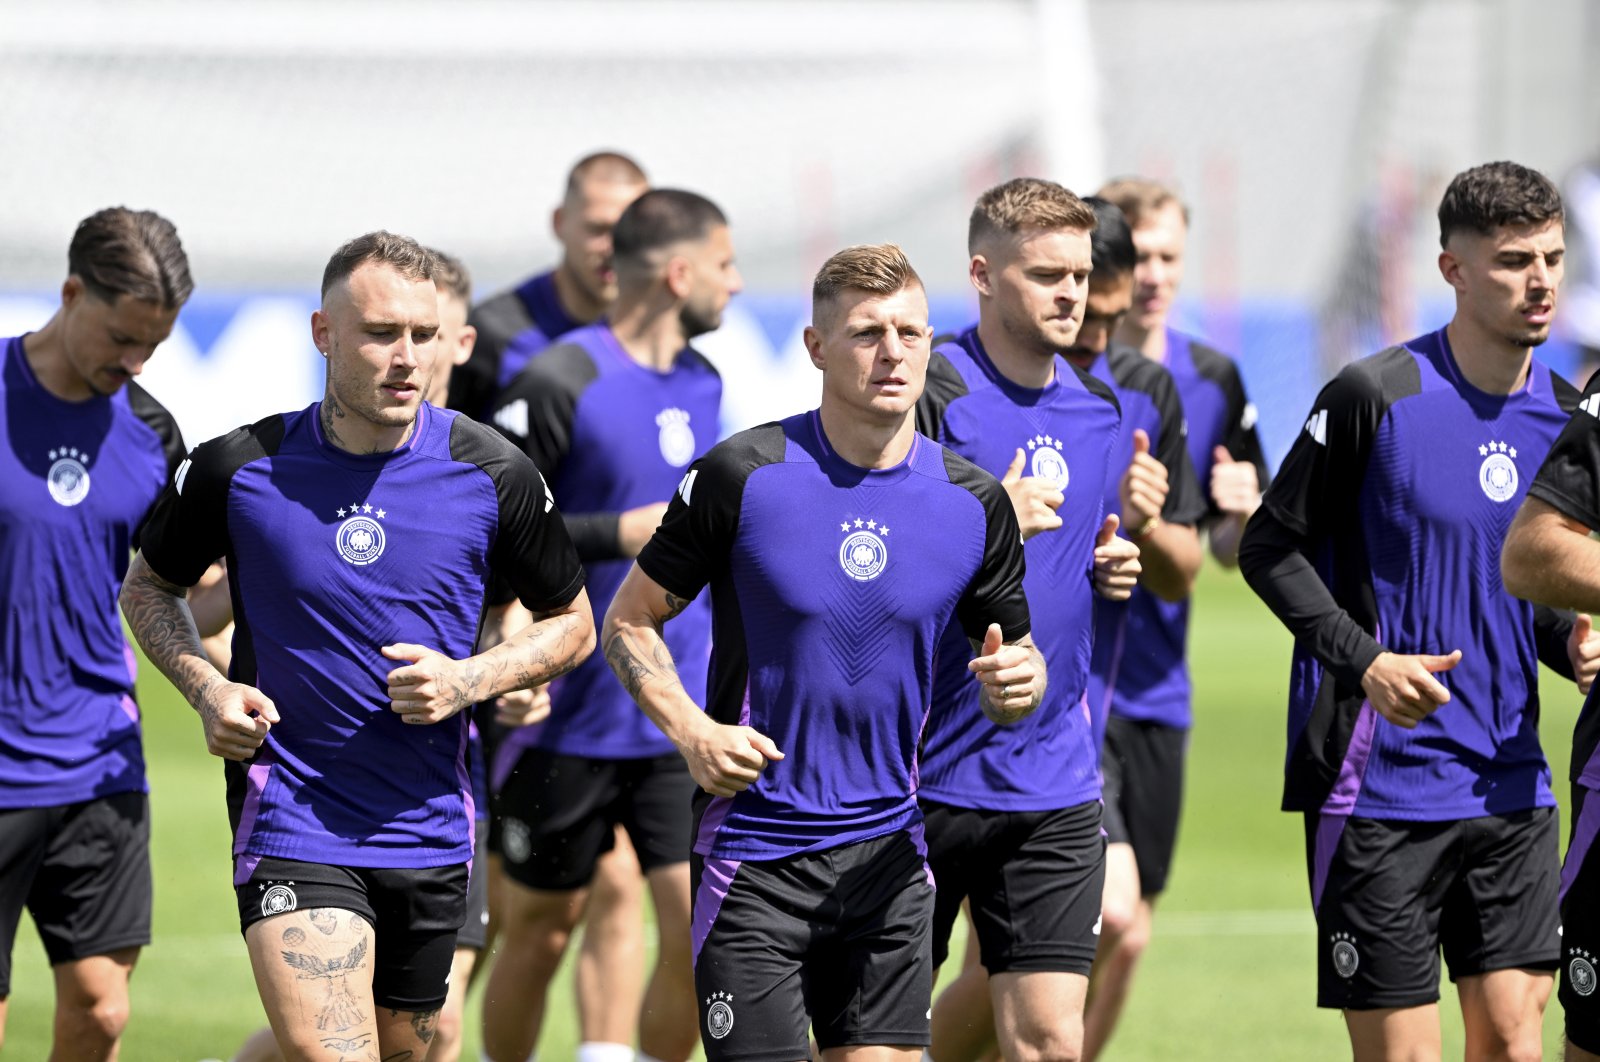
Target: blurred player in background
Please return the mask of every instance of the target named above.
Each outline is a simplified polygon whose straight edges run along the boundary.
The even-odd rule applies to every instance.
[[[1036,709],[1047,691],[1044,661],[1030,641],[1021,537],[1010,501],[994,477],[914,431],[914,406],[924,387],[931,334],[922,284],[897,246],[852,247],[831,257],[817,274],[805,347],[824,377],[821,408],[740,433],[716,447],[685,476],[662,525],[625,579],[605,620],[606,660],[642,708],[681,752],[695,781],[694,969],[708,1060],[809,1059],[812,1030],[827,1062],[916,1059],[928,1043],[932,967],[928,948],[934,893],[916,800],[918,743],[927,715],[939,635],[958,617],[968,644],[961,656],[982,693],[971,710],[1013,724]],[[661,631],[709,582],[717,641],[708,711],[693,698]]]
[[[598,320],[616,298],[617,284],[612,258],[612,232],[625,207],[649,187],[645,173],[635,161],[617,152],[598,152],[581,159],[569,171],[563,200],[552,215],[552,230],[563,251],[555,269],[535,275],[516,288],[492,297],[474,307],[469,320],[479,334],[470,360],[453,375],[449,390],[449,407],[483,420],[505,386],[517,375],[530,358],[573,329]]]
[[[578,161],[569,171],[561,204],[553,211],[552,230],[562,248],[559,265],[475,306],[468,323],[478,331],[470,360],[451,376],[448,406],[485,421],[504,390],[531,358],[571,330],[597,321],[616,299],[617,287],[612,258],[612,230],[626,206],[648,188],[645,172],[633,159],[615,152],[596,152]],[[585,912],[586,925],[574,978],[582,1037],[579,1062],[612,1062],[618,1053],[604,1046],[631,1039],[643,988],[643,888],[637,859],[625,830],[616,828],[611,849],[599,859]],[[489,948],[493,950],[504,883],[498,794],[492,790],[487,883],[491,918],[486,935]],[[503,727],[486,705],[477,714],[486,755],[492,760]],[[506,622],[526,622],[514,604]]]
[[[1539,173],[1505,161],[1459,173],[1439,204],[1441,274],[1454,290],[1457,310],[1445,327],[1352,364],[1325,387],[1245,535],[1239,561],[1249,583],[1295,636],[1284,807],[1305,815],[1306,856],[1317,926],[1318,1005],[1342,1009],[1356,1059],[1439,1058],[1440,948],[1463,1009],[1467,1058],[1541,1058],[1541,1019],[1561,953],[1556,809],[1537,732],[1539,660],[1585,685],[1593,679],[1600,642],[1585,623],[1514,599],[1500,581],[1501,544],[1531,478],[1577,402],[1578,393],[1531,355],[1549,334],[1563,271],[1562,203],[1554,186]]]
[[[726,218],[714,204],[693,192],[657,188],[631,203],[615,227],[616,301],[604,320],[573,332],[532,360],[503,392],[492,420],[531,457],[550,485],[587,569],[592,599],[603,609],[655,527],[691,461],[717,440],[722,384],[716,370],[688,343],[715,328],[740,283]],[[596,866],[620,825],[626,828],[654,897],[661,948],[638,1018],[639,1047],[645,1057],[680,1060],[691,1054],[696,1038],[692,971],[688,953],[690,804],[694,783],[672,744],[640,713],[598,657],[557,683],[546,723],[507,735],[497,752],[493,781],[501,796],[503,862],[510,882],[502,909],[505,943],[489,983],[485,1013],[485,1054],[498,1062],[521,1062],[537,1044],[548,986],[585,904]],[[711,637],[709,607],[691,604],[668,639],[690,690],[703,691]],[[631,1058],[632,1029],[618,1042],[588,1045],[588,1062]]]
[[[1187,450],[1184,411],[1171,373],[1113,337],[1132,305],[1137,258],[1129,227],[1119,208],[1102,198],[1087,198],[1096,215],[1087,303],[1076,343],[1064,353],[1068,361],[1109,384],[1122,407],[1123,424],[1117,452],[1124,473],[1108,492],[1105,509],[1120,516],[1120,532],[1140,546],[1141,584],[1126,603],[1098,603],[1089,690],[1090,711],[1100,735],[1107,839],[1106,880],[1099,951],[1085,1014],[1084,1057],[1095,1058],[1110,1039],[1129,992],[1138,961],[1151,936],[1154,900],[1164,888],[1175,842],[1181,802],[1186,726],[1123,714],[1141,707],[1152,677],[1139,669],[1159,633],[1147,629],[1158,604],[1185,600],[1203,559],[1196,528],[1208,510]]]
[[[172,416],[132,380],[170,333],[193,288],[186,256],[173,225],[159,214],[117,207],[84,218],[72,238],[59,310],[39,331],[4,340],[0,394],[0,639],[0,1040],[10,992],[11,954],[23,907],[30,911],[54,973],[53,1059],[113,1059],[129,1016],[128,982],[142,946],[150,942],[151,894],[148,799],[132,658],[113,604],[148,512],[183,456],[184,445]]]
[[[553,678],[578,663],[594,644],[582,570],[537,471],[496,433],[423,402],[438,358],[439,307],[432,254],[407,238],[377,231],[348,242],[329,260],[311,333],[328,364],[325,397],[303,411],[274,416],[196,448],[153,510],[121,597],[127,621],[146,653],[200,714],[211,753],[226,758],[239,914],[261,997],[281,1048],[288,1057],[357,1052],[426,1056],[447,991],[457,932],[464,921],[472,837],[465,708]],[[204,657],[183,592],[218,556],[227,556],[237,618],[232,672],[259,685],[228,682]],[[499,574],[542,619],[485,653],[472,652],[490,571]]]
[[[1115,535],[1117,517],[1100,515],[1123,470],[1117,461],[1121,411],[1109,385],[1061,360],[1058,352],[1074,344],[1088,293],[1094,213],[1075,194],[1052,182],[1019,177],[979,196],[969,224],[970,275],[979,300],[979,324],[935,347],[916,417],[923,433],[1003,479],[1027,547],[1027,591],[1036,643],[1051,665],[1051,686],[1039,712],[1006,727],[984,718],[966,663],[963,631],[955,624],[945,631],[921,753],[918,798],[924,815],[930,865],[937,885],[932,946],[936,969],[948,956],[950,934],[964,899],[969,899],[983,960],[940,997],[934,1016],[931,1056],[939,1062],[975,1058],[996,1045],[1005,1058],[1079,1058],[1085,992],[1097,945],[1104,871],[1098,748],[1086,696],[1093,627],[1093,592],[1126,599],[1139,573],[1136,545]],[[983,1022],[991,996],[995,1020]]]

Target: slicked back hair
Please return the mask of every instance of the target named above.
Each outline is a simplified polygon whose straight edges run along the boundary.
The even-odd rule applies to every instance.
[[[161,215],[149,210],[134,211],[121,206],[103,209],[79,222],[69,246],[69,273],[78,277],[88,291],[108,303],[123,295],[170,309],[180,308],[193,291],[188,261],[174,225]]]
[[[426,248],[434,260],[433,280],[440,292],[449,294],[465,305],[470,306],[472,283],[469,271],[461,260],[447,253],[434,248]]]
[[[1130,227],[1136,229],[1169,205],[1177,206],[1187,227],[1190,220],[1189,208],[1171,187],[1152,179],[1136,176],[1123,176],[1110,180],[1095,195],[1109,201],[1120,209]]]
[[[378,230],[347,241],[330,258],[323,275],[321,293],[324,299],[335,284],[347,278],[361,265],[373,261],[389,265],[404,277],[414,280],[434,280],[436,265],[433,253],[409,237]]]
[[[1029,230],[1051,232],[1065,229],[1087,231],[1094,227],[1094,215],[1079,197],[1060,184],[1037,178],[1022,177],[1013,179],[989,189],[979,196],[969,219],[968,251],[974,254],[987,242],[1000,235],[1014,237]]]
[[[586,181],[594,180],[643,185],[648,183],[647,174],[637,162],[625,154],[611,151],[600,151],[588,155],[576,162],[568,172],[565,194],[570,197],[579,192]]]
[[[653,189],[642,194],[624,210],[613,231],[613,261],[619,273],[627,270],[638,271],[649,266],[652,253],[682,243],[703,240],[717,227],[728,224],[725,215],[712,201],[696,193],[678,189]]]
[[[815,276],[812,292],[812,315],[814,324],[825,319],[834,302],[842,293],[852,290],[879,296],[891,295],[912,286],[920,288],[924,285],[901,248],[896,244],[855,245],[837,252],[824,263]]]
[[[1509,161],[1498,161],[1480,165],[1457,174],[1446,189],[1438,210],[1441,246],[1447,245],[1450,235],[1466,229],[1486,236],[1503,226],[1540,225],[1565,219],[1561,195],[1555,185],[1540,172]]]
[[[1091,238],[1092,271],[1091,282],[1095,279],[1114,279],[1133,274],[1137,261],[1137,252],[1133,242],[1131,226],[1121,209],[1108,199],[1092,195],[1083,201],[1094,211],[1095,223]]]

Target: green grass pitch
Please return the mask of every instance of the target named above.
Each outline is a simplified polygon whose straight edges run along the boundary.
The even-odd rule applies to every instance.
[[[1299,821],[1278,811],[1290,639],[1236,576],[1207,568],[1196,595],[1190,644],[1197,698],[1185,814],[1171,888],[1157,910],[1155,937],[1118,1036],[1107,1056],[1113,1059],[1348,1059],[1341,1018],[1314,1007],[1314,948]],[[186,1062],[228,1055],[262,1021],[232,899],[221,764],[206,753],[196,718],[158,675],[146,667],[140,682],[152,791],[156,903],[154,944],[144,952],[133,981],[133,1013],[122,1051],[123,1062]],[[51,1015],[51,978],[37,939],[26,916],[17,941],[5,1056],[21,1060],[47,1057]],[[1580,700],[1570,684],[1545,673],[1543,734],[1563,805],[1571,731]],[[572,1058],[578,1034],[569,980],[565,973],[556,988],[540,1055],[551,1061]],[[1461,1057],[1461,1029],[1453,991],[1446,985],[1441,1003],[1447,1057]],[[1561,1010],[1553,999],[1546,1020],[1546,1054],[1557,1057]],[[476,1018],[482,983],[471,1002],[465,1059],[477,1058]]]

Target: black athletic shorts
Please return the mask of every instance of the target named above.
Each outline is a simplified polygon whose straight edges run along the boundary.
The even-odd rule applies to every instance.
[[[496,757],[509,729],[496,722],[496,714],[493,702],[485,702],[473,706],[474,720],[477,728],[488,795],[487,808],[489,827],[487,838],[487,851],[495,855],[501,855],[501,813],[498,789],[494,784]]]
[[[298,910],[336,909],[362,916],[374,927],[373,992],[374,1004],[396,1010],[423,1011],[438,1009],[445,1002],[458,932],[465,918],[469,868],[466,863],[427,869],[391,869],[348,867],[262,857],[245,884],[236,886],[242,932],[258,922]],[[302,932],[293,926],[286,933]]]
[[[553,891],[575,890],[591,883],[598,859],[615,845],[615,824],[625,827],[644,871],[689,860],[693,826],[691,804],[696,787],[682,757],[675,753],[652,758],[607,760],[559,755],[538,748],[524,751],[501,788],[503,866],[510,878],[529,888]]]
[[[482,951],[486,944],[489,917],[488,910],[488,878],[487,841],[489,829],[488,819],[479,819],[475,824],[475,845],[466,904],[466,915],[461,929],[457,935],[456,948],[470,948]]]
[[[809,1030],[823,1049],[854,1045],[929,1045],[932,974],[929,931],[935,896],[924,855],[910,832],[902,831],[842,847],[771,861],[741,861],[693,856],[692,869],[694,893],[692,941],[703,1045],[708,1062],[791,1062],[810,1058]]]
[[[922,801],[929,860],[937,888],[931,950],[935,968],[947,960],[951,933],[963,900],[969,898],[984,967],[991,973],[1044,971],[1089,974],[1097,949],[1105,864],[1100,801],[1093,801],[1062,810],[1041,812],[1000,812],[971,809]]]
[[[1442,822],[1420,822],[1306,814],[1307,861],[1318,928],[1318,1006],[1362,1010],[1426,1005],[1439,1000],[1440,949],[1452,981],[1501,969],[1555,970],[1560,958],[1562,937],[1558,915],[1559,863],[1556,809],[1540,808],[1503,815]]]
[[[1104,822],[1108,843],[1127,843],[1133,847],[1143,898],[1153,898],[1165,890],[1174,851],[1181,812],[1188,730],[1113,716],[1108,719],[1102,758]]]
[[[0,1000],[10,994],[11,957],[22,909],[29,909],[52,966],[150,943],[152,892],[150,865],[148,799],[143,792],[129,792],[53,807],[0,810]]]
[[[1572,787],[1572,826],[1569,846],[1561,878],[1562,951],[1558,993],[1565,1013],[1566,1037],[1571,1044],[1592,1054],[1600,1054],[1600,995],[1596,994],[1600,957],[1600,854],[1596,854],[1596,838],[1600,831],[1600,801],[1591,790],[1574,783]]]

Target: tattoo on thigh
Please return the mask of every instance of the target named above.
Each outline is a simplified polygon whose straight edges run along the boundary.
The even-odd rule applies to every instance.
[[[282,937],[284,944],[291,946],[299,946],[305,943],[306,937],[304,930],[298,927],[291,927],[284,930]]]
[[[322,1040],[323,1046],[332,1050],[341,1052],[354,1051],[373,1046],[371,1034],[363,1033],[353,1038],[326,1038]]]
[[[306,953],[283,951],[281,955],[287,965],[298,971],[297,979],[322,982],[323,995],[316,1020],[318,1031],[332,1030],[342,1032],[361,1024],[367,1020],[349,983],[349,975],[361,966],[367,953],[367,942],[364,937],[344,956],[328,960]]]
[[[325,935],[331,935],[337,930],[337,915],[332,909],[318,908],[310,910],[309,917],[312,925]]]
[[[430,1044],[435,1034],[438,1020],[439,1010],[435,1009],[428,1011],[417,1011],[412,1013],[410,1023],[419,1039],[425,1044]]]
[[[358,933],[363,932],[368,928],[368,923],[361,915],[352,913],[350,917],[350,927]]]
[[[405,1049],[383,1057],[382,1062],[411,1062],[414,1058],[414,1054],[410,1049]]]

